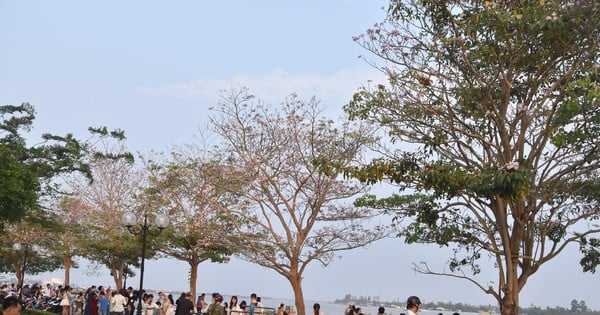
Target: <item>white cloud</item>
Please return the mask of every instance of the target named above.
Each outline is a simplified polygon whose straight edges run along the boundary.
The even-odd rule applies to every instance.
[[[188,82],[158,87],[152,87],[142,86],[135,89],[139,93],[149,95],[161,95],[186,100],[215,100],[220,90],[228,89],[239,86],[246,86],[254,96],[262,100],[275,104],[280,102],[287,96],[295,92],[302,98],[308,99],[313,96],[322,101],[324,106],[340,106],[350,99],[359,86],[367,84],[369,80],[380,82],[383,78],[379,72],[371,68],[361,68],[359,69],[345,69],[329,75],[311,73],[294,75],[287,73],[283,70],[275,70],[262,76],[254,76],[246,74],[239,74],[232,77],[229,81],[219,80],[205,80],[201,79]]]

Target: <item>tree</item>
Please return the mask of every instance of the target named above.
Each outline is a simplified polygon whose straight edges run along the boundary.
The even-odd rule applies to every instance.
[[[307,102],[293,95],[285,100],[280,110],[273,109],[257,100],[244,88],[223,93],[222,100],[214,110],[217,114],[211,118],[211,125],[223,141],[218,147],[223,157],[222,162],[230,167],[226,175],[228,188],[239,200],[235,206],[231,207],[217,203],[212,203],[229,219],[230,230],[243,240],[243,245],[236,253],[241,258],[274,271],[287,279],[293,289],[297,314],[304,315],[305,309],[302,285],[303,273],[312,262],[319,262],[325,267],[342,251],[363,247],[388,235],[386,227],[368,223],[372,211],[361,211],[350,205],[348,200],[365,188],[355,180],[346,180],[324,161],[348,167],[360,163],[361,155],[373,139],[369,129],[344,123],[336,126],[333,121],[321,117],[318,103],[314,98]],[[236,179],[245,185],[229,185]]]
[[[182,150],[171,153],[171,160],[164,162],[148,161],[149,184],[145,192],[145,199],[152,203],[153,207],[169,214],[171,219],[170,228],[166,229],[164,240],[159,250],[168,256],[188,263],[190,267],[189,279],[189,286],[192,296],[196,296],[198,269],[200,263],[209,260],[213,262],[227,262],[235,247],[227,227],[219,217],[218,213],[211,205],[216,202],[225,205],[231,205],[234,200],[230,198],[227,190],[220,188],[216,182],[221,182],[226,177],[222,176],[224,170],[216,159],[209,159],[198,154]]]
[[[87,162],[90,167],[90,171],[94,179],[91,183],[81,176],[64,177],[64,179],[71,193],[70,197],[61,201],[60,207],[65,220],[82,228],[80,236],[77,242],[78,254],[94,262],[107,267],[113,277],[117,289],[121,289],[123,275],[126,270],[126,265],[138,266],[139,251],[141,247],[135,237],[128,232],[121,222],[121,215],[127,211],[141,211],[143,205],[136,198],[140,193],[143,186],[143,173],[137,169],[131,156],[120,143],[113,146],[103,142],[105,154],[100,155],[93,153]],[[94,147],[90,152],[101,152]],[[148,257],[152,256],[153,252],[149,248]],[[109,156],[114,158],[105,158]]]
[[[35,146],[28,146],[22,133],[29,131],[35,118],[35,110],[30,104],[24,103],[19,106],[4,105],[0,107],[0,222],[17,222],[29,211],[41,208],[41,198],[55,188],[52,181],[55,176],[62,173],[81,172],[89,175],[87,167],[81,160],[85,153],[85,145],[71,135],[59,136],[45,133],[42,137],[43,142]]]
[[[53,271],[60,268],[61,260],[52,253],[49,249],[52,245],[51,243],[52,231],[36,222],[28,222],[22,221],[17,223],[5,224],[4,235],[0,244],[0,272],[15,272],[18,288],[22,288],[25,275],[34,275],[49,271]],[[19,250],[13,249],[13,245],[18,243],[22,246]]]
[[[600,114],[598,81],[600,8],[597,1],[409,1],[393,0],[390,5],[387,19],[354,40],[383,61],[384,66],[368,61],[388,76],[388,83],[360,89],[345,108],[350,117],[384,126],[392,142],[405,144],[405,151],[391,145],[381,149],[384,154],[359,171],[347,172],[367,182],[389,181],[398,184],[403,193],[384,198],[366,196],[357,204],[393,211],[400,218],[409,218],[401,234],[408,243],[431,243],[453,247],[456,253],[449,263],[449,271],[435,272],[425,264],[415,266],[420,272],[466,279],[497,299],[502,315],[518,314],[519,294],[531,276],[571,244],[581,244],[591,268],[598,263],[599,176]],[[498,272],[497,287],[478,282],[463,269],[470,267],[474,275],[480,271],[479,258],[491,257]]]

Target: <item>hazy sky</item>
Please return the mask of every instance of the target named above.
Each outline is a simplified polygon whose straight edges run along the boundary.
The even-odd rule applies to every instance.
[[[16,1],[0,0],[0,104],[16,104],[27,102],[34,104],[38,113],[33,132],[73,133],[83,139],[89,126],[105,126],[124,129],[128,137],[128,147],[135,152],[164,151],[175,145],[189,143],[205,126],[209,107],[215,104],[219,90],[245,84],[258,98],[278,105],[286,95],[296,92],[303,98],[318,97],[332,118],[342,113],[341,108],[361,84],[382,78],[357,56],[366,53],[351,39],[384,18],[383,0],[228,1]],[[307,270],[303,284],[306,300],[331,300],[349,295],[378,296],[383,300],[403,300],[410,295],[418,295],[425,301],[448,301],[475,304],[495,304],[494,300],[466,282],[417,274],[410,268],[413,262],[426,261],[441,268],[451,253],[448,249],[405,245],[401,240],[384,240],[365,249],[348,252],[326,269],[314,264]],[[600,310],[598,297],[599,275],[581,273],[577,248],[573,248],[532,276],[521,294],[521,305],[556,306],[569,307],[572,299],[584,300],[589,307]],[[254,291],[264,296],[289,298],[293,296],[289,284],[275,272],[235,260],[228,264],[200,264],[199,291],[246,295]],[[185,264],[170,260],[147,262],[145,287],[179,290],[186,290],[188,268]],[[72,283],[114,285],[107,270],[90,271],[85,265],[72,274]],[[491,260],[479,279],[497,283]],[[140,279],[134,278],[128,282],[136,288]],[[62,279],[62,272],[53,273]]]

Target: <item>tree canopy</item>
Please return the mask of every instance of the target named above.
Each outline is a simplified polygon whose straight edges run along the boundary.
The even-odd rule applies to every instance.
[[[449,262],[449,272],[433,271],[426,264],[415,266],[420,272],[464,278],[496,298],[503,314],[518,314],[519,293],[532,275],[571,244],[582,247],[584,271],[594,271],[600,261],[598,252],[599,212],[598,208],[600,127],[599,52],[600,7],[597,1],[391,1],[386,20],[354,39],[378,59],[364,58],[388,76],[388,82],[361,88],[344,108],[351,117],[382,126],[388,133],[390,143],[381,143],[381,156],[359,170],[349,169],[346,173],[367,182],[389,181],[398,185],[402,193],[382,198],[367,194],[356,204],[392,211],[400,218],[408,218],[401,234],[407,242],[432,243],[455,248],[455,255]],[[478,274],[483,257],[491,257],[499,274],[494,286],[478,282],[463,269]]]
[[[212,204],[229,222],[229,230],[243,240],[243,246],[237,249],[236,254],[243,259],[275,271],[289,281],[294,293],[297,314],[304,315],[305,309],[302,286],[303,273],[311,263],[319,263],[326,267],[342,251],[360,248],[389,235],[389,226],[368,221],[375,215],[370,209],[361,210],[351,205],[351,201],[357,194],[365,191],[366,186],[353,179],[346,179],[334,168],[328,168],[329,162],[337,166],[349,167],[359,165],[368,145],[375,139],[369,127],[347,122],[338,124],[321,116],[321,107],[315,98],[306,101],[295,95],[288,97],[278,109],[256,99],[245,89],[224,92],[222,101],[213,109],[217,115],[211,116],[211,126],[224,141],[216,146],[221,154],[225,172],[220,178],[228,179],[218,187],[228,189],[238,202],[232,206],[218,202]]]
[[[27,212],[38,210],[42,208],[46,197],[50,196],[59,190],[59,184],[55,180],[57,175],[77,172],[84,175],[88,180],[92,180],[91,173],[85,159],[88,153],[89,142],[76,139],[72,134],[59,136],[48,133],[43,134],[40,143],[32,146],[28,145],[25,135],[31,130],[35,117],[35,111],[33,106],[26,102],[18,106],[8,105],[0,106],[0,223],[17,221],[25,216]],[[110,131],[103,127],[89,129],[92,134],[102,137],[108,136],[120,139],[124,138],[123,132],[118,130]],[[98,156],[104,156],[102,152],[98,152]]]

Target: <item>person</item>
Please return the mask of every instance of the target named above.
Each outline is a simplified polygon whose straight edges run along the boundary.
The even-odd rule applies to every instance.
[[[51,283],[47,283],[45,288],[43,289],[43,293],[44,297],[45,297],[49,298],[54,297],[54,290],[51,285]]]
[[[345,310],[344,314],[347,315],[353,315],[355,311],[355,305],[354,301],[351,301],[348,306]]]
[[[173,297],[170,293],[165,299],[163,304],[162,306],[162,310],[161,315],[174,315],[175,313],[175,307],[173,299]]]
[[[381,305],[378,309],[378,311],[377,315],[385,315],[385,308],[382,306]]]
[[[313,315],[325,315],[325,313],[324,312],[320,310],[320,304],[318,303],[314,303],[313,308]]]
[[[22,307],[21,304],[16,296],[8,296],[3,299],[2,304],[3,311],[3,315],[19,315]]]
[[[181,293],[180,297],[176,300],[175,305],[175,315],[181,315],[179,306],[185,298],[186,294],[187,293]]]
[[[176,315],[189,315],[193,313],[195,309],[194,303],[192,301],[192,296],[190,292],[181,295],[183,296],[179,298],[177,302]]]
[[[421,304],[422,304],[420,299],[416,296],[411,296],[407,299],[407,303],[406,307],[408,315],[416,315],[419,309]]]
[[[206,308],[207,304],[205,300],[205,293],[201,293],[198,297],[197,299],[196,306],[197,314],[202,314],[204,308]]]
[[[98,300],[100,315],[108,315],[109,309],[110,300],[109,299],[104,291],[100,291],[100,296]]]
[[[127,306],[127,298],[123,295],[127,293],[126,292],[123,288],[119,291],[113,291],[113,294],[110,301],[111,305],[110,312],[111,310],[111,315],[124,315],[125,309],[126,304]]]
[[[237,315],[242,312],[242,310],[238,304],[238,297],[234,295],[234,296],[231,297],[229,305],[229,313],[226,315]]]
[[[213,315],[226,315],[224,306],[223,305],[223,299],[222,295],[218,294],[216,298],[216,299],[215,306],[216,304],[215,310],[215,314]]]
[[[125,315],[131,315],[135,314],[135,309],[134,305],[135,301],[134,291],[132,287],[130,285],[126,290],[124,296],[126,298],[127,302],[125,309]]]
[[[225,315],[225,312],[222,305],[221,304],[223,300],[222,296],[218,293],[213,293],[212,298],[212,302],[209,306],[207,311],[208,315]]]
[[[160,291],[158,292],[157,301],[156,300],[158,306],[159,302],[162,308],[162,306],[167,297],[167,294],[164,292]]]
[[[97,286],[93,285],[87,289],[85,295],[84,294],[85,299],[84,310],[83,314],[86,315],[97,315],[97,302],[96,287]],[[92,306],[94,306],[95,310],[91,310],[92,304],[92,299],[95,294],[95,301],[96,303]]]
[[[62,289],[62,293],[61,297],[62,297],[60,304],[62,307],[62,315],[72,315],[72,308],[73,302],[72,304],[71,288],[68,284]]]
[[[146,294],[144,299],[145,305],[145,314],[148,315],[157,315],[153,312],[156,310],[158,310],[158,305],[154,302],[154,298],[153,294]]]
[[[282,303],[280,303],[277,310],[277,315],[284,315],[285,311],[285,305]]]
[[[90,297],[88,300],[89,306],[89,315],[98,315],[99,308],[98,301],[98,296],[95,290],[94,290],[89,293]],[[86,304],[86,309],[87,307],[87,302]]]
[[[251,293],[250,298],[250,303],[248,307],[249,311],[248,310],[249,315],[254,315],[258,302],[257,301],[257,294],[255,293]]]
[[[85,300],[83,292],[79,292],[76,298],[75,303],[75,314],[78,315],[83,315],[84,305]]]

